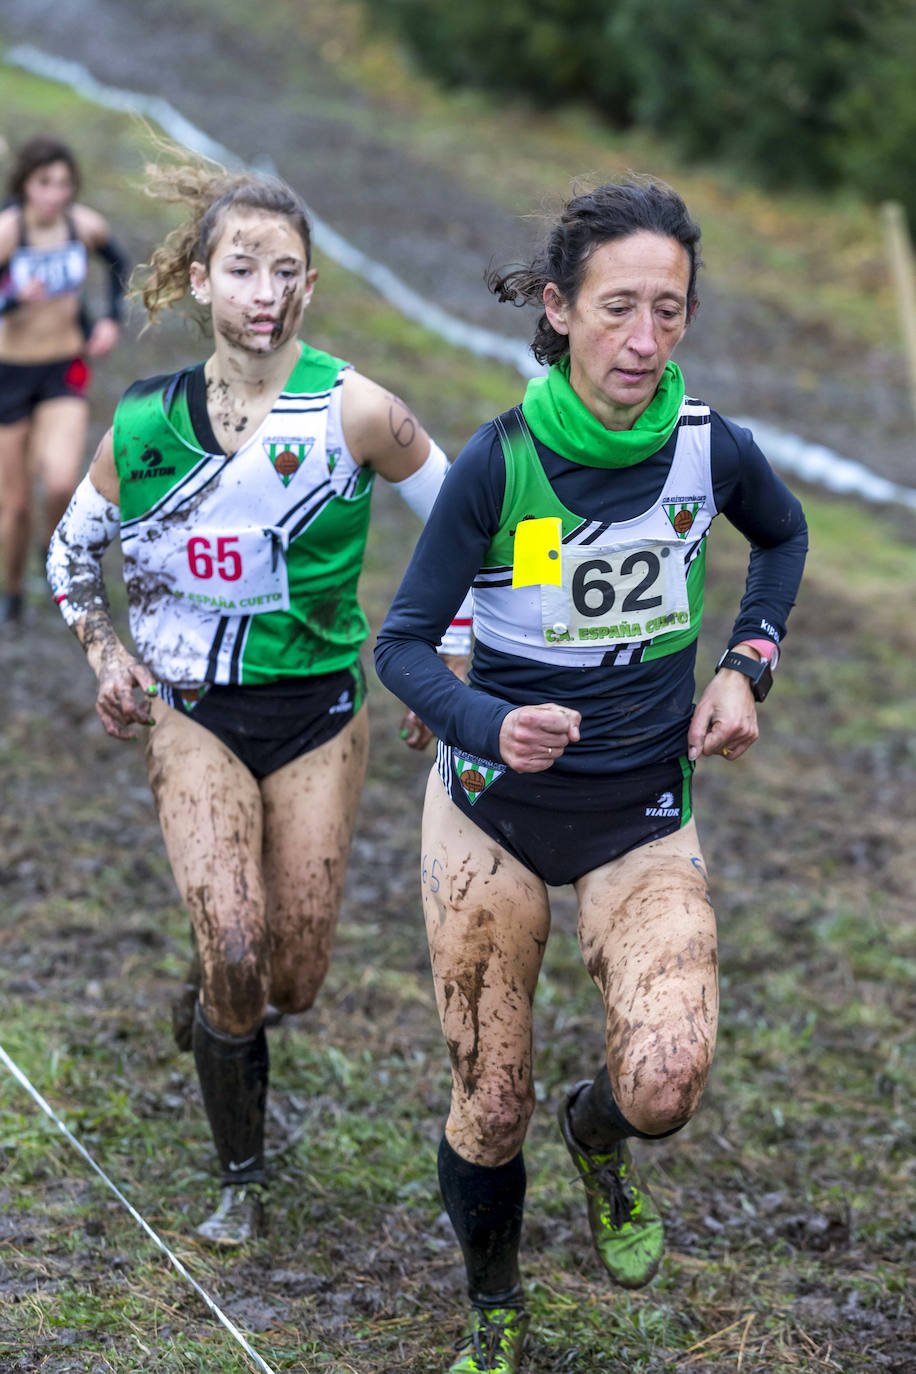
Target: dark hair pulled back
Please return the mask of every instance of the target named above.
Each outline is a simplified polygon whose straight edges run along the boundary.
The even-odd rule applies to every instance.
[[[519,306],[543,304],[543,290],[552,281],[568,305],[575,304],[591,254],[602,244],[647,231],[673,239],[686,249],[690,264],[687,305],[689,314],[696,302],[696,278],[701,263],[700,250],[701,232],[678,193],[665,184],[646,177],[632,176],[621,182],[606,184],[573,197],[564,207],[543,248],[530,263],[489,273],[487,283],[499,300]],[[543,309],[533,333],[532,351],[537,361],[552,365],[569,352],[569,338],[554,331]]]

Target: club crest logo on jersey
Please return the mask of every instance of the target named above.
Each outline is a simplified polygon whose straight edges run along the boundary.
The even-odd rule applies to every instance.
[[[664,510],[671,524],[679,538],[685,539],[693,525],[698,512],[705,503],[705,497],[689,497],[685,498],[676,498],[671,502],[664,504]]]
[[[334,470],[341,456],[341,450],[338,448],[329,448],[326,453],[327,465],[329,474],[333,474]]]
[[[265,451],[271,463],[284,486],[288,486],[313,447],[315,440],[313,436],[308,438],[273,436],[262,440]]]
[[[506,767],[491,760],[482,759],[474,756],[465,756],[453,751],[453,758],[455,773],[469,803],[473,805],[484,792],[506,772]]]

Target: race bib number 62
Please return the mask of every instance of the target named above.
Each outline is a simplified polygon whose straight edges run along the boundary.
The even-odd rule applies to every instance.
[[[542,623],[546,643],[633,643],[687,627],[690,620],[682,542],[661,540],[627,545],[582,548],[566,545],[562,552],[561,586],[542,586]]]

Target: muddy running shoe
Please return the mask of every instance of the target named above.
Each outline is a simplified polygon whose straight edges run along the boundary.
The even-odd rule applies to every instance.
[[[529,1324],[529,1317],[523,1308],[505,1307],[479,1308],[474,1306],[467,1333],[458,1343],[459,1358],[449,1367],[448,1374],[516,1374],[520,1370],[523,1343]]]
[[[589,1224],[597,1253],[612,1279],[625,1288],[636,1289],[647,1285],[657,1272],[664,1248],[663,1223],[649,1192],[640,1182],[625,1142],[621,1141],[606,1151],[589,1150],[577,1140],[572,1131],[570,1111],[577,1096],[592,1083],[585,1081],[577,1085],[562,1102],[558,1114],[563,1139],[581,1177],[586,1191]]]
[[[215,1212],[196,1228],[196,1234],[206,1244],[216,1247],[235,1247],[243,1245],[266,1234],[265,1192],[260,1184],[235,1185],[224,1186],[221,1191],[220,1203]]]

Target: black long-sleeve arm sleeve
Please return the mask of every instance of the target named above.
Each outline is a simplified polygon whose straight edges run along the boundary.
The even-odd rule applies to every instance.
[[[743,534],[751,546],[745,588],[729,642],[729,647],[749,638],[768,638],[778,643],[785,637],[788,615],[795,602],[807,555],[808,531],[801,503],[779,478],[752,439],[750,433],[723,417],[715,416],[722,437],[715,450],[720,457],[715,475],[717,492],[724,491],[720,509],[731,524]]]
[[[109,238],[106,242],[96,247],[94,251],[106,264],[108,271],[108,306],[105,316],[120,323],[123,317],[123,301],[130,272],[130,261],[123,249],[114,238]]]

